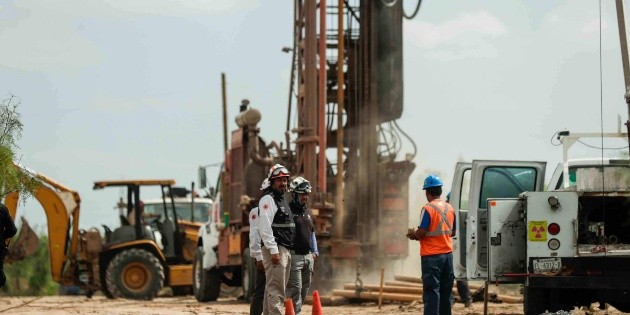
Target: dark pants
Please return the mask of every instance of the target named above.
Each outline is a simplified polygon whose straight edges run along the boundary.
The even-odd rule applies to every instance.
[[[458,293],[462,302],[466,304],[467,305],[469,305],[469,303],[472,303],[472,300],[467,280],[458,280],[456,281],[457,289]]]
[[[250,315],[259,315],[263,313],[263,304],[265,289],[266,281],[265,270],[261,271],[256,268],[255,285],[253,292],[250,307]]]
[[[4,261],[8,253],[8,248],[6,247],[4,243],[0,243],[0,288],[5,286],[6,284],[6,277],[4,271]]]
[[[423,293],[424,315],[451,315],[451,308],[452,290],[454,278],[453,265],[453,257],[451,252],[446,254],[442,254],[426,256],[421,257],[422,278],[423,286]]]

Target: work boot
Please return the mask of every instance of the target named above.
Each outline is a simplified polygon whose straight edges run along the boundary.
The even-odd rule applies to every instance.
[[[472,306],[472,301],[469,300],[465,302],[465,307],[467,308],[471,308]]]
[[[0,268],[0,288],[4,287],[6,283],[6,278],[3,268]]]

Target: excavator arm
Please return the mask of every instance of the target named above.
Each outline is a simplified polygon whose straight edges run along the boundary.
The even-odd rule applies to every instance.
[[[43,175],[24,168],[19,165],[15,165],[26,171],[39,180],[40,184],[34,191],[33,195],[45,210],[48,228],[49,248],[52,278],[55,282],[62,283],[72,282],[73,276],[69,274],[65,278],[63,272],[72,272],[71,268],[64,268],[76,255],[79,242],[79,230],[80,198],[78,193]],[[10,246],[9,260],[24,258],[36,250],[37,242],[33,243],[33,236],[28,234],[34,234],[24,219],[17,241]],[[5,197],[6,205],[12,217],[15,218],[20,194],[13,192]]]

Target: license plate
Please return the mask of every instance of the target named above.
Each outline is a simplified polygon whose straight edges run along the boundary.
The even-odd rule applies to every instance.
[[[533,260],[533,269],[534,273],[539,274],[546,272],[557,272],[561,270],[562,266],[561,259],[559,258],[546,258],[542,259],[537,259]]]

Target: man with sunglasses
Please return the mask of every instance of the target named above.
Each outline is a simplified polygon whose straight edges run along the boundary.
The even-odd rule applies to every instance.
[[[259,232],[263,243],[262,252],[266,278],[265,296],[263,306],[263,314],[283,314],[286,285],[289,279],[291,262],[291,252],[294,248],[295,230],[295,225],[290,207],[284,197],[290,175],[288,170],[280,164],[275,164],[268,173],[269,187],[264,188],[263,195],[259,201],[258,207],[260,212],[258,226]]]

